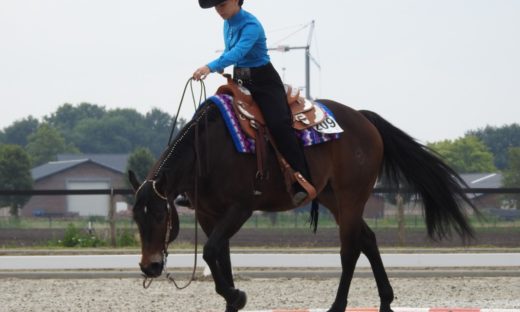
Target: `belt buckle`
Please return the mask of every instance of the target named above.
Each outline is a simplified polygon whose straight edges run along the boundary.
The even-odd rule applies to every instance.
[[[235,75],[234,79],[240,84],[241,84],[246,81],[250,81],[251,79],[251,73],[250,68],[244,68],[246,67],[242,68],[235,68],[234,77]]]

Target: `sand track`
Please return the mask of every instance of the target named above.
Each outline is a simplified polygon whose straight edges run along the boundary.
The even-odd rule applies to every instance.
[[[117,279],[0,279],[0,311],[168,311],[224,311],[224,301],[214,293],[213,281],[196,281],[187,290],[179,291],[166,281],[155,281],[147,291],[141,287],[142,280],[133,278]],[[416,278],[391,278],[396,297],[394,307],[472,307],[520,309],[520,277],[420,277]],[[300,308],[328,308],[333,300],[336,291],[338,279],[273,278],[267,279],[253,278],[255,279],[239,279],[236,286],[246,291],[249,299],[245,310],[261,310],[279,308],[295,309]],[[355,307],[378,306],[379,300],[374,280],[370,278],[354,278],[351,288],[349,306]]]

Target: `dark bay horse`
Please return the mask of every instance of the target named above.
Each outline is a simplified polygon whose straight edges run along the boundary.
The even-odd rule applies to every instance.
[[[168,243],[175,239],[179,230],[179,219],[172,202],[180,193],[186,193],[192,202],[201,227],[208,238],[203,250],[203,257],[210,268],[217,292],[226,300],[226,311],[238,311],[246,305],[246,294],[235,286],[232,275],[229,240],[256,210],[276,212],[293,209],[277,161],[272,152],[268,159],[270,178],[262,184],[262,196],[253,195],[253,182],[257,168],[255,156],[236,153],[232,140],[215,104],[209,100],[202,104],[192,120],[180,131],[176,138],[164,152],[144,182],[140,183],[131,171],[128,175],[136,193],[133,215],[140,232],[142,249],[141,270],[147,277],[159,277],[163,271]],[[344,132],[338,140],[309,147],[305,151],[313,182],[318,192],[317,200],[332,213],[338,225],[341,245],[340,255],[342,270],[336,297],[329,311],[334,312],[345,311],[349,289],[356,263],[361,252],[365,254],[371,264],[380,297],[380,311],[389,312],[394,295],[382,262],[375,235],[362,218],[364,207],[378,178],[383,176],[395,187],[404,182],[422,200],[428,235],[436,240],[449,237],[454,231],[464,239],[473,237],[473,231],[467,221],[463,202],[473,207],[463,191],[461,178],[428,149],[375,113],[368,111],[357,111],[336,102],[324,100],[320,102],[329,107]]]

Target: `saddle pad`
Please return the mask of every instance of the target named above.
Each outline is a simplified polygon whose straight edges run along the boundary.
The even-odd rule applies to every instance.
[[[218,94],[209,98],[219,109],[229,131],[233,140],[236,150],[241,153],[255,153],[255,140],[248,137],[243,131],[233,109],[232,104],[233,98],[226,94]],[[295,130],[297,136],[305,147],[322,143],[338,139],[340,134],[343,131],[337,126],[335,128],[336,133],[330,133],[330,127],[327,132],[327,133],[319,132],[316,128],[320,129],[320,124],[315,127],[302,130],[301,131]],[[315,102],[326,112],[327,116],[326,120],[330,123],[337,125],[335,121],[332,112],[324,105],[318,102]]]

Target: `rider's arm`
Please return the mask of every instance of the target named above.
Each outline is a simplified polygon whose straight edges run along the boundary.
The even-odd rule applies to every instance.
[[[230,49],[226,51],[217,59],[211,62],[207,65],[212,72],[221,72],[228,66],[236,64],[243,59],[252,48],[258,39],[261,33],[262,29],[258,24],[254,23],[248,23],[242,28],[240,37],[238,42]]]

